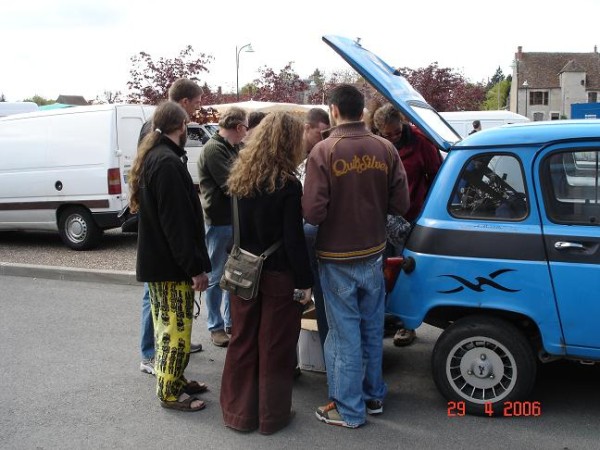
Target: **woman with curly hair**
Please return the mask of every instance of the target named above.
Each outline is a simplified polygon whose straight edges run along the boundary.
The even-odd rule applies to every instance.
[[[263,434],[271,434],[285,427],[292,417],[291,405],[293,377],[296,361],[296,345],[299,337],[302,306],[310,300],[313,281],[304,237],[301,204],[302,187],[296,175],[296,169],[303,157],[303,122],[289,113],[279,112],[267,115],[261,122],[232,167],[228,181],[229,194],[238,198],[240,241],[240,248],[258,255],[280,239],[283,243],[264,263],[257,298],[246,300],[232,294],[230,300],[232,320],[235,325],[225,361],[220,398],[225,426],[241,431],[251,431],[257,429]],[[294,288],[304,291],[300,302],[294,300]]]
[[[132,212],[138,212],[139,221],[136,271],[137,279],[148,283],[155,336],[156,355],[155,370],[157,395],[163,407],[184,411],[196,411],[204,408],[205,403],[193,396],[207,390],[206,384],[186,380],[183,373],[188,363],[193,313],[194,291],[205,291],[209,283],[206,272],[210,272],[211,267],[205,243],[203,218],[201,205],[190,175],[182,158],[185,154],[184,147],[187,135],[186,124],[188,117],[186,112],[178,103],[167,101],[158,106],[153,115],[151,131],[142,139],[130,173],[130,207]]]

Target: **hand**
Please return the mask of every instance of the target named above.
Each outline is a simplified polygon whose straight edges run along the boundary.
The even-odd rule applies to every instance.
[[[201,291],[199,292],[205,291],[208,287],[208,276],[204,272],[200,274],[192,277],[192,289],[196,291]]]
[[[308,289],[303,289],[304,295],[303,299],[299,302],[300,304],[305,305],[311,301],[312,297],[312,288],[306,288]]]

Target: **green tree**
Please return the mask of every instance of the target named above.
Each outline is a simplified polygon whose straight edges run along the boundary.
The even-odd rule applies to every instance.
[[[209,72],[207,65],[213,60],[213,56],[202,53],[195,54],[193,47],[189,45],[180,52],[178,57],[171,59],[161,57],[155,62],[148,53],[142,52],[131,57],[132,67],[130,71],[131,80],[126,83],[130,91],[127,99],[133,103],[156,104],[168,98],[168,90],[171,84],[178,78],[186,78],[199,81],[198,77],[203,72]]]
[[[241,87],[240,90],[240,100],[252,100],[256,92],[258,92],[258,86],[254,83],[247,83],[247,84]]]
[[[37,94],[30,98],[23,99],[23,101],[32,102],[36,103],[38,106],[42,106],[56,103],[55,100],[47,99],[43,98]]]
[[[486,95],[486,99],[484,103],[484,110],[497,110],[506,108],[510,89],[511,82],[507,78],[493,85],[487,92]]]
[[[500,67],[499,65],[495,73],[489,81],[487,87],[489,89],[499,83],[506,79]]]

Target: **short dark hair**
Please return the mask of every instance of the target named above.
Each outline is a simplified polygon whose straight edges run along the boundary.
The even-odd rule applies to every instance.
[[[248,129],[251,129],[257,126],[262,120],[266,115],[267,114],[261,111],[253,111],[248,114]]]
[[[343,119],[356,121],[361,119],[364,109],[365,100],[364,99],[364,95],[354,86],[347,84],[343,84],[335,87],[330,91],[328,97],[329,105],[336,105],[339,110],[340,115]]]
[[[478,128],[482,125],[481,124],[479,120],[474,120],[473,122],[473,126],[474,128]]]
[[[184,99],[193,99],[203,94],[203,90],[198,84],[191,80],[183,78],[179,78],[170,87],[168,92],[169,100],[175,102],[179,102]]]
[[[330,121],[329,116],[327,112],[321,108],[315,107],[317,108],[311,108],[307,113],[305,121],[308,124],[312,127],[316,127],[320,122],[330,127]]]

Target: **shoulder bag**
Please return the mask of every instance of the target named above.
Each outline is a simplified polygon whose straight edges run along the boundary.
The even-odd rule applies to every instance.
[[[257,296],[261,273],[263,264],[267,257],[274,253],[282,243],[281,239],[274,243],[260,255],[255,255],[240,248],[239,223],[239,215],[238,210],[237,197],[233,195],[232,200],[233,205],[232,212],[233,232],[234,242],[233,247],[224,267],[224,271],[220,281],[220,288],[246,300],[251,300]]]

